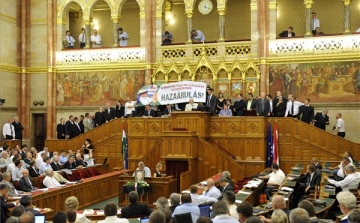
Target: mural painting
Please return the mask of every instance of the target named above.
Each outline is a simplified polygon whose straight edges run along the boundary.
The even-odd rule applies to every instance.
[[[294,94],[299,102],[309,98],[313,102],[358,102],[360,97],[360,62],[331,62],[329,63],[317,63],[295,64],[288,64],[274,65],[270,66],[269,73],[270,93],[274,98],[276,95],[276,91],[281,91],[283,95]]]
[[[76,106],[74,105],[83,106],[104,105],[106,102],[120,100],[125,101],[129,95],[134,100],[137,92],[144,84],[145,76],[145,72],[141,70],[133,70],[129,71],[96,72],[59,73],[57,76],[57,105],[60,106]]]

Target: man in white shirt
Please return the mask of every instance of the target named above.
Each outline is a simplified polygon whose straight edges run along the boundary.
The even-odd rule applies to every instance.
[[[312,19],[311,23],[312,29],[312,33],[315,34],[316,32],[316,28],[319,27],[320,27],[320,21],[317,17],[316,19],[316,13],[314,12],[312,12]]]
[[[274,187],[274,186],[278,186],[282,184],[285,179],[285,175],[283,171],[281,170],[277,164],[273,164],[272,167],[272,172],[268,175],[258,177],[261,179],[268,179],[267,186],[264,191],[267,195],[269,200],[271,199],[272,191]]]
[[[104,220],[100,221],[97,222],[99,223],[129,223],[129,221],[127,219],[123,218],[119,218],[117,217],[118,211],[117,205],[116,204],[111,202],[112,203],[107,203],[104,209],[104,213],[106,217]]]
[[[345,136],[345,124],[342,118],[341,117],[341,113],[337,113],[336,116],[337,121],[335,126],[334,126],[333,130],[335,130],[335,134],[338,136],[342,137],[343,139]]]
[[[199,30],[192,30],[191,35],[192,42],[193,41],[203,42],[205,41],[205,37],[203,33]]]
[[[0,164],[0,168],[5,168],[12,162],[10,158],[8,157],[9,155],[7,151],[5,150],[4,149],[1,153]]]
[[[71,35],[70,37],[70,32],[68,29],[66,32],[66,38],[68,45],[68,49],[73,49],[74,47],[75,40]]]
[[[329,183],[334,185],[337,187],[341,187],[342,189],[342,191],[348,191],[352,189],[358,189],[358,188],[360,181],[360,173],[359,173],[355,171],[355,167],[351,164],[349,164],[344,167],[344,168],[346,175],[346,176],[343,180],[339,181],[336,181],[332,179],[329,179],[329,177],[325,175],[324,174],[324,179],[328,181]]]
[[[219,189],[215,187],[215,183],[213,179],[209,178],[208,180],[207,178],[207,185],[204,190],[203,192],[203,196],[204,195],[208,197],[212,197],[218,199],[221,195],[221,193]]]
[[[193,109],[197,109],[198,105],[197,103],[194,103],[194,99],[192,97],[191,99],[190,97],[189,102],[190,103],[186,104],[185,109],[185,111],[192,111]]]
[[[54,187],[62,185],[54,178],[54,173],[52,169],[50,168],[48,169],[47,169],[45,173],[46,173],[46,176],[43,181],[43,185],[48,188],[50,187]]]
[[[234,192],[232,191],[225,191],[223,195],[224,200],[227,202],[230,214],[230,216],[238,220],[239,218],[239,213],[237,211],[237,206],[235,202],[236,200],[236,196]]]
[[[118,28],[118,34],[119,46],[127,46],[128,42],[127,44],[127,41],[129,38],[128,34],[125,32],[124,32],[122,28]]]
[[[80,48],[84,48],[86,44],[86,39],[85,28],[81,28],[81,32],[79,36],[79,38]]]
[[[290,117],[297,118],[297,116],[299,112],[299,108],[300,106],[305,105],[304,104],[298,101],[295,101],[295,99],[294,95],[290,94],[288,96],[288,100],[285,115],[285,117]]]
[[[22,176],[22,171],[24,168],[23,169],[22,164],[20,160],[16,160],[14,164],[15,164],[15,165],[11,172],[12,180],[13,181],[19,181]]]
[[[48,157],[46,157],[39,167],[39,172],[40,174],[45,172],[49,169],[51,169],[50,158]]]
[[[38,153],[38,157],[41,157],[44,152],[46,156],[46,157],[50,157],[50,151],[49,153],[48,148],[46,145],[43,149],[43,151],[41,151]]]
[[[124,108],[125,106],[125,115],[127,116],[131,116],[133,111],[135,111],[135,107],[130,97],[127,97],[127,103],[126,101]]]
[[[138,168],[135,170],[144,170],[145,172],[145,177],[151,177],[151,172],[149,168],[145,166],[144,162],[140,161],[138,164]],[[133,175],[134,177],[135,173],[135,171]]]
[[[11,124],[15,121],[11,118],[8,121],[8,123],[5,123],[3,126],[3,133],[4,139],[8,140],[15,139],[15,130],[13,125]]]
[[[193,204],[198,205],[205,203],[217,202],[219,200],[216,198],[212,197],[208,197],[201,194],[200,196],[198,193],[198,187],[196,185],[192,185],[190,188],[190,194],[192,201]]]
[[[93,35],[91,37],[92,48],[100,48],[102,43],[102,40],[100,35],[98,34],[96,29],[93,30]]]

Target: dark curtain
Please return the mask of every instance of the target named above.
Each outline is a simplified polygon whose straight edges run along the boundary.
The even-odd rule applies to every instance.
[[[173,175],[176,180],[177,178],[177,188],[179,191],[180,187],[180,174],[189,170],[188,161],[166,161],[166,174],[169,175]]]

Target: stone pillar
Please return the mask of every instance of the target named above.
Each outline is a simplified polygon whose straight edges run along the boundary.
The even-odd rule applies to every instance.
[[[224,42],[225,40],[225,9],[218,9],[219,17],[219,38],[218,42]]]
[[[156,20],[155,16],[156,8],[155,0],[147,0],[146,2],[144,23],[146,19],[146,21],[145,34],[145,58],[147,65],[146,64],[145,81],[145,85],[147,85],[151,84],[152,80],[151,78],[153,71],[152,67],[155,62],[155,31],[154,33],[155,28],[155,24]],[[141,20],[141,16],[140,14],[140,18]],[[141,23],[140,26],[142,26]]]
[[[90,46],[90,41],[91,31],[90,29],[91,21],[88,17],[87,19],[84,18],[85,27],[86,43],[85,47],[84,48],[88,49],[92,46]]]
[[[45,103],[47,107],[46,124],[46,139],[52,139],[55,135],[55,130],[56,119],[54,111],[55,111],[54,102],[57,98],[53,95],[55,86],[53,80],[55,77],[53,70],[55,66],[55,40],[53,35],[56,24],[54,24],[54,15],[56,15],[54,8],[54,0],[48,0],[47,3],[47,53],[48,51],[47,58],[47,64],[48,68],[47,77],[47,99]]]
[[[268,67],[266,64],[266,59],[268,55],[268,37],[269,21],[268,17],[269,13],[269,5],[267,1],[265,1],[259,0],[261,1],[257,1],[257,24],[259,36],[258,41],[258,55],[260,59],[261,63],[259,67],[260,73],[260,81],[259,92],[268,92],[269,84],[269,72]],[[256,97],[255,94],[254,97]]]
[[[192,11],[190,12],[187,11],[186,13],[187,19],[187,28],[188,38],[187,43],[192,43],[191,35],[192,27],[192,19],[193,13]]]
[[[22,143],[30,144],[30,110],[28,109],[30,105],[30,75],[26,73],[26,68],[30,66],[29,61],[28,54],[28,48],[30,38],[29,33],[27,27],[30,27],[30,0],[18,0],[17,4],[18,10],[17,16],[20,23],[18,23],[18,33],[20,34],[18,37],[18,46],[17,50],[19,57],[18,66],[22,68],[21,73],[18,74],[20,79],[19,83],[20,95],[20,100],[17,101],[18,107],[17,115],[19,118],[21,123],[25,127],[23,131],[23,138]]]
[[[351,32],[351,25],[350,20],[351,22],[351,15],[350,6],[351,0],[343,0],[344,4],[344,34],[350,34]]]
[[[119,18],[118,16],[114,16],[112,17],[113,23],[113,31],[114,43],[112,47],[118,47],[119,45],[118,28]]]
[[[306,8],[305,11],[305,16],[306,24],[305,22],[306,26],[306,31],[305,36],[313,36],[312,32],[311,21],[311,10],[312,8],[313,0],[304,0],[305,8]]]
[[[272,40],[277,38],[276,24],[277,20],[277,4],[276,0],[273,0],[269,2],[269,39]]]

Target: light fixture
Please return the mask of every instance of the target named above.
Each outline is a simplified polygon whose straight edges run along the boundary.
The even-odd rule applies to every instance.
[[[165,3],[165,24],[168,25],[173,25],[175,22],[174,17],[171,11],[172,9],[172,2],[169,0],[167,0]]]

